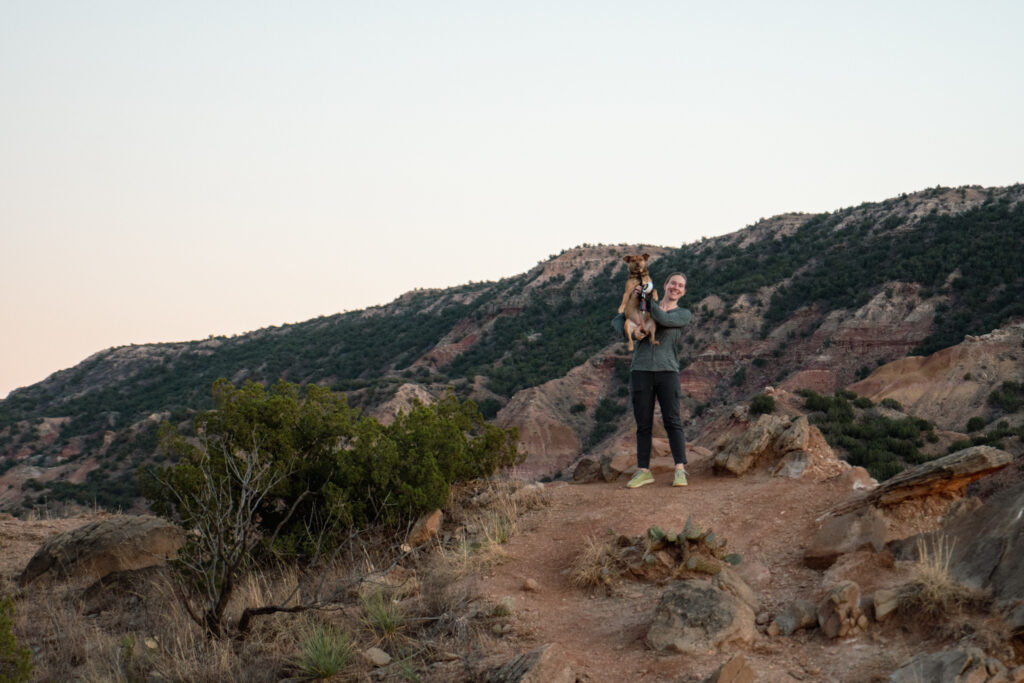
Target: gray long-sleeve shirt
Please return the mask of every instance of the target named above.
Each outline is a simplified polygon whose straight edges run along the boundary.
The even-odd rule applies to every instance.
[[[635,342],[631,370],[646,371],[671,371],[680,372],[676,349],[676,345],[682,333],[682,327],[690,322],[692,315],[688,309],[680,308],[665,311],[653,300],[648,303],[651,315],[657,325],[655,337],[659,343],[655,347],[648,338]],[[624,337],[625,314],[618,314],[612,321],[612,326],[620,338]]]

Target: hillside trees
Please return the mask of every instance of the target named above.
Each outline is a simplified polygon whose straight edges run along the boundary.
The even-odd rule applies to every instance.
[[[349,407],[344,396],[323,388],[279,382],[269,390],[251,381],[240,388],[221,378],[213,386],[215,409],[197,415],[190,439],[165,426],[160,446],[178,461],[172,466],[141,472],[141,487],[154,510],[193,531],[176,564],[186,587],[184,602],[194,620],[215,638],[224,634],[224,611],[237,577],[250,563],[278,559],[312,562],[323,558],[340,545],[350,530],[375,523],[398,525],[426,511],[446,504],[451,483],[491,474],[518,461],[517,434],[485,423],[472,402],[460,403],[451,393],[430,406],[419,404],[386,427]]]

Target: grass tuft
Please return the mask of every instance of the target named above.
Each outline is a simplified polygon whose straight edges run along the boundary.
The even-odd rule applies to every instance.
[[[570,571],[570,580],[573,585],[585,588],[608,585],[622,573],[622,563],[617,552],[610,543],[591,536],[586,539],[584,547],[573,562]]]
[[[912,569],[911,580],[903,586],[900,608],[904,613],[926,623],[934,623],[938,620],[946,620],[952,615],[962,613],[965,609],[983,604],[986,598],[985,593],[960,584],[950,575],[950,565],[956,542],[940,534],[929,542],[923,538],[917,540],[918,561]]]
[[[354,649],[351,639],[347,633],[332,627],[316,626],[299,645],[299,653],[294,662],[297,669],[305,675],[315,679],[325,679],[338,674],[345,670],[349,665]]]

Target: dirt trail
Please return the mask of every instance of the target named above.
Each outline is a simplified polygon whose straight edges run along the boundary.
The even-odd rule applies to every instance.
[[[655,484],[630,491],[623,482],[549,486],[550,505],[525,517],[519,533],[506,544],[507,558],[482,578],[482,590],[489,599],[513,598],[515,606],[515,636],[511,645],[518,651],[553,642],[564,647],[577,674],[589,681],[670,681],[699,680],[727,660],[731,652],[694,656],[656,654],[643,644],[663,587],[626,580],[609,594],[572,587],[567,571],[590,536],[602,536],[610,531],[636,537],[654,523],[672,531],[681,529],[688,515],[728,539],[728,550],[743,555],[738,571],[759,596],[759,610],[773,613],[798,597],[817,601],[835,576],[802,567],[802,552],[816,530],[815,519],[849,494],[838,481],[818,483],[756,475],[741,478],[713,476],[708,460],[691,464],[689,487],[671,488],[671,474],[659,475]],[[771,639],[761,634],[745,654],[757,673],[757,681],[867,681],[886,676],[912,653],[899,637],[882,640],[876,633],[832,643],[815,631]],[[877,560],[868,553],[861,567],[850,569],[865,593],[892,581],[892,572],[877,572]],[[533,593],[522,589],[527,577],[537,581],[541,589]]]

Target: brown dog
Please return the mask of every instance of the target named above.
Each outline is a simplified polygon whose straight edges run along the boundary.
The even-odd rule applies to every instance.
[[[651,317],[649,310],[642,310],[641,305],[642,297],[634,296],[634,289],[638,286],[643,287],[651,281],[646,265],[650,255],[645,253],[641,255],[627,255],[623,258],[628,264],[629,273],[622,301],[618,311],[625,314],[624,330],[627,337],[627,347],[631,352],[634,348],[634,339],[640,340],[650,336],[652,344],[658,344],[655,338],[656,324]],[[659,298],[656,290],[652,290],[652,296],[655,301]]]

